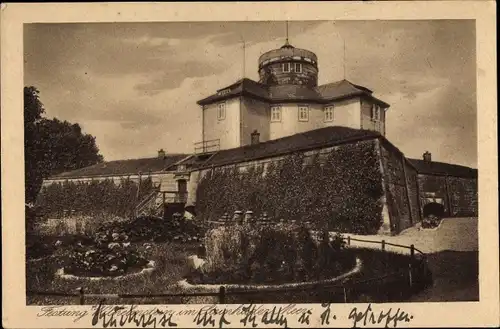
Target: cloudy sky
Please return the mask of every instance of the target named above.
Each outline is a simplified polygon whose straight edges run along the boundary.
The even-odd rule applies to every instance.
[[[285,22],[210,22],[206,23],[133,23],[37,24],[25,25],[24,45],[25,63],[25,85],[32,85],[38,88],[48,116],[80,123],[86,132],[96,136],[98,145],[106,160],[155,156],[158,149],[163,148],[168,152],[193,152],[193,143],[201,140],[201,110],[195,102],[245,76],[257,80],[257,62],[259,55],[284,44]],[[344,78],[344,63],[347,80],[371,88],[375,95],[391,105],[387,117],[387,137],[409,157],[421,158],[422,153],[428,149],[435,160],[477,167],[477,159],[475,34],[474,21],[438,20],[434,21],[293,21],[289,23],[290,44],[313,51],[318,55],[320,85]],[[245,68],[243,62],[242,39],[246,41]]]

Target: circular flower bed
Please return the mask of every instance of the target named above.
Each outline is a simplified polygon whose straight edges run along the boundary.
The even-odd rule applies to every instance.
[[[147,250],[151,248],[146,245],[142,252],[132,247],[127,235],[114,232],[106,234],[98,234],[93,245],[88,246],[78,243],[70,248],[63,260],[64,273],[79,276],[89,277],[104,276],[109,276],[114,277],[132,273],[139,272],[148,266],[149,261],[146,257]]]
[[[206,238],[206,246],[207,262],[203,267],[193,270],[186,278],[190,284],[281,284],[295,282],[303,282],[328,279],[342,274],[352,269],[356,264],[356,259],[354,255],[344,251],[344,242],[340,235],[330,240],[326,231],[320,242],[314,239],[308,229],[297,225],[258,227],[252,227],[248,225],[237,225],[215,229],[208,232]]]

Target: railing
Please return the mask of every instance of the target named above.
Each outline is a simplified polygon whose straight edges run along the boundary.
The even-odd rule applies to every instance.
[[[156,200],[158,196],[159,191],[155,190],[149,194],[142,200],[140,202],[136,207],[135,210],[135,214],[136,218],[138,216],[149,207],[150,209],[152,203],[156,202]]]
[[[187,192],[171,192],[165,191],[167,192],[162,192],[163,194],[164,203],[166,204],[171,203],[186,203],[188,194]]]
[[[208,140],[200,142],[195,143],[195,154],[200,155],[198,154],[203,154],[207,153],[216,152],[220,150],[220,139],[217,139],[213,140]]]

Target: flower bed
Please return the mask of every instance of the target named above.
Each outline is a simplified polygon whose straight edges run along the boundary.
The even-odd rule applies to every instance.
[[[115,233],[103,234],[102,233],[97,235],[92,245],[84,245],[79,242],[72,246],[63,259],[64,273],[79,276],[91,277],[102,276],[120,276],[141,271],[148,265],[147,252],[150,246],[146,245],[141,248],[137,248],[131,245],[127,235]]]
[[[329,279],[345,273],[354,267],[357,261],[353,254],[344,252],[345,243],[340,236],[330,240],[328,234],[324,234],[320,242],[314,239],[307,228],[296,225],[260,227],[252,227],[248,225],[236,225],[232,227],[225,227],[212,230],[207,233],[206,242],[207,263],[201,268],[193,270],[186,278],[190,284],[280,284],[312,281]]]

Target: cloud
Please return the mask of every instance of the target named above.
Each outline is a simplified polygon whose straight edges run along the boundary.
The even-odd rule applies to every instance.
[[[222,64],[224,63],[216,62],[188,61],[186,62],[178,62],[166,71],[161,71],[151,76],[150,80],[146,82],[140,83],[135,86],[135,89],[149,95],[155,95],[166,90],[176,88],[187,78],[196,77],[204,77],[204,76],[217,74],[225,70],[227,68]]]

